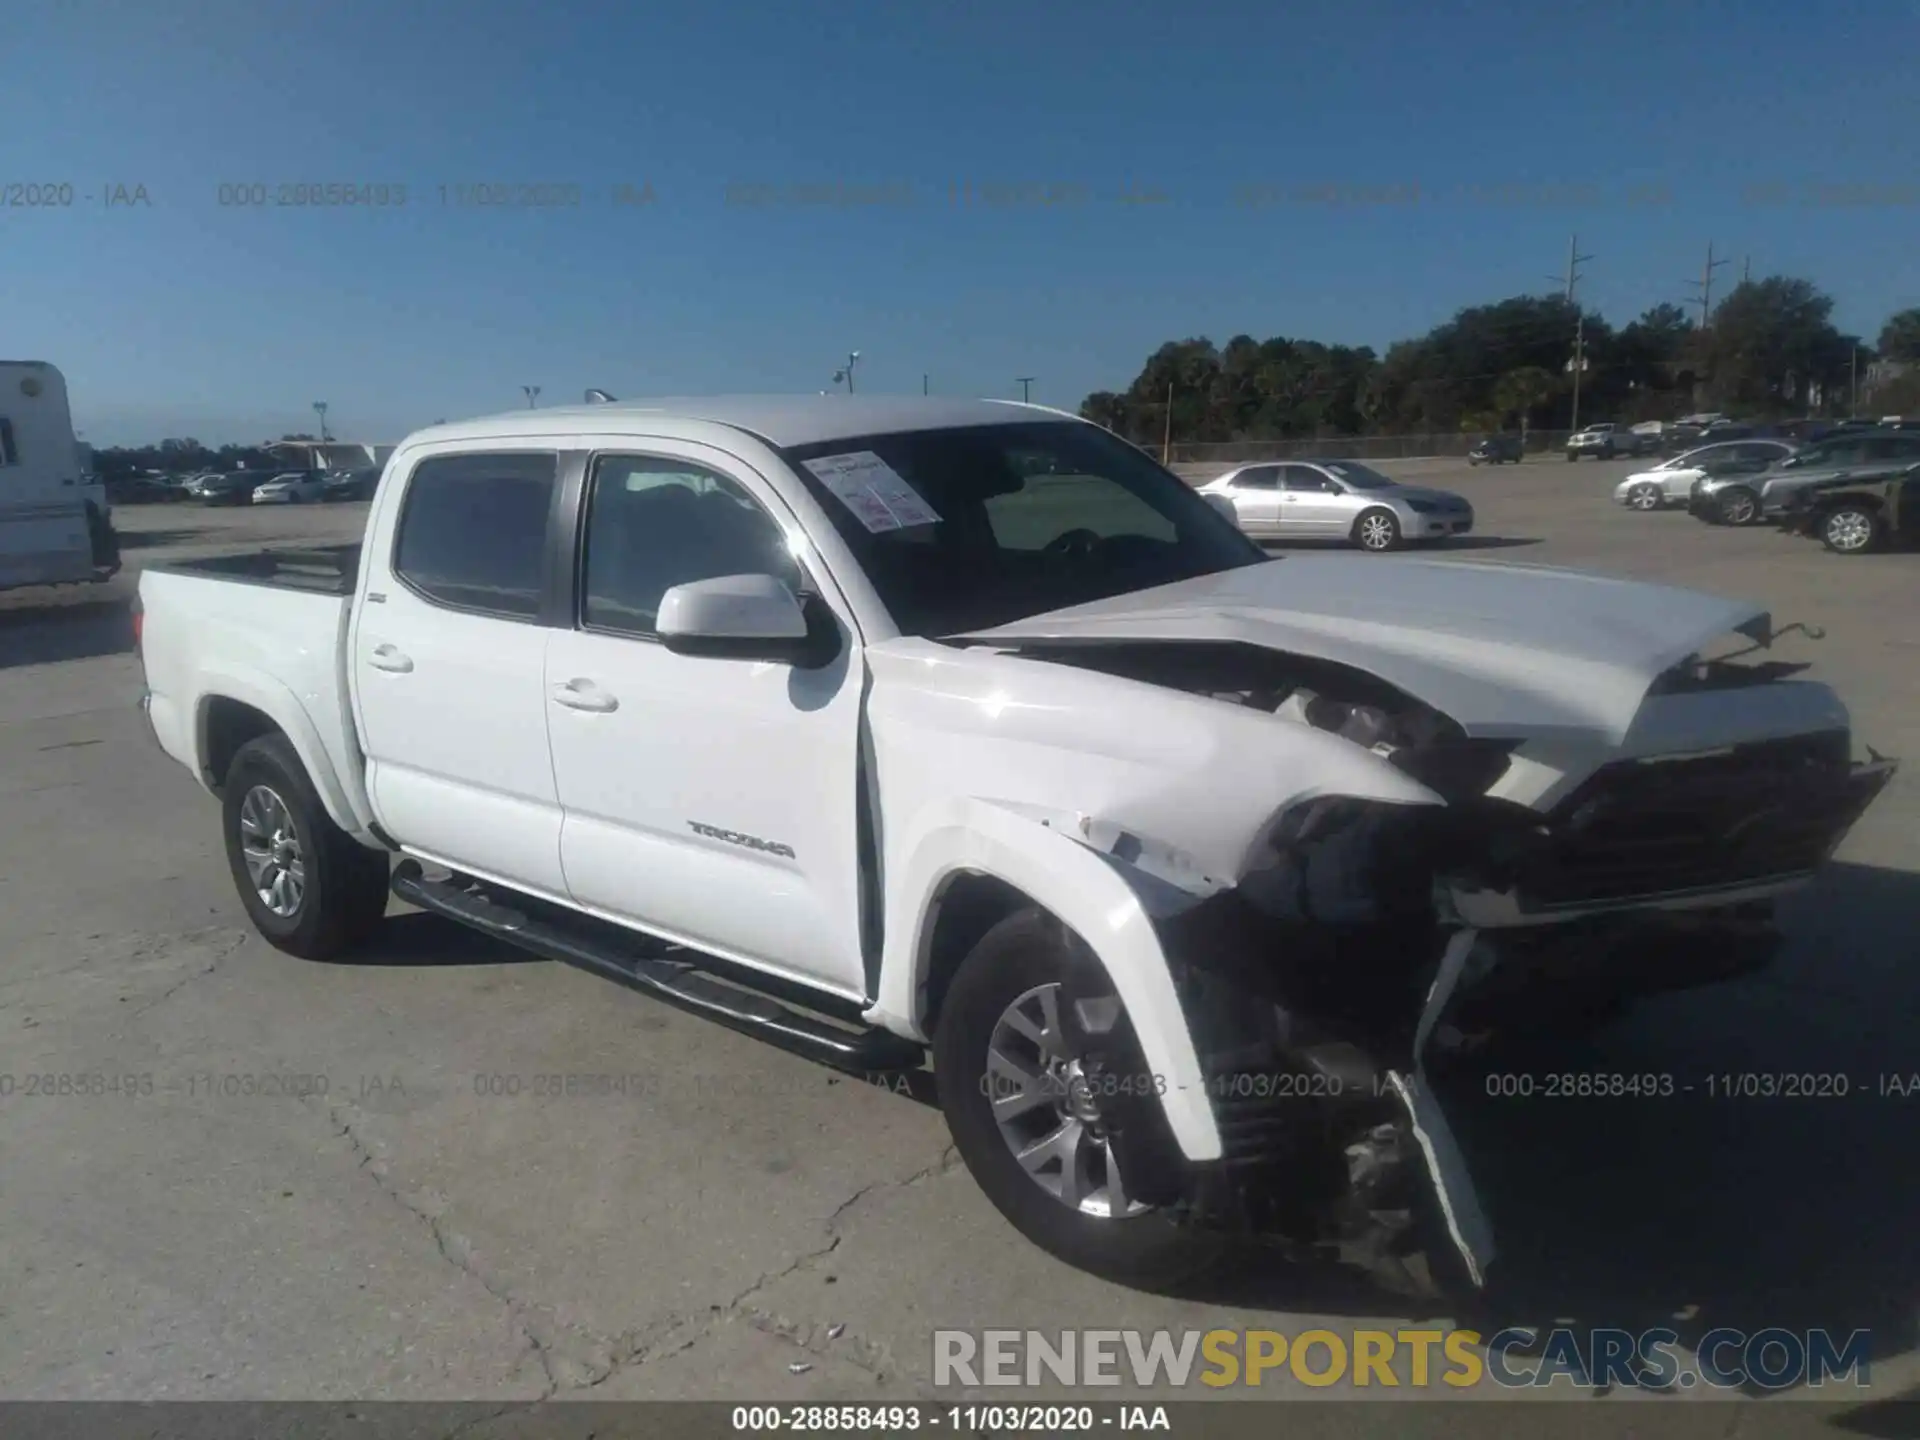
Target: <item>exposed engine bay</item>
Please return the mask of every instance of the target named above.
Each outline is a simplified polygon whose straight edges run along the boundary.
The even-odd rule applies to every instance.
[[[1143,877],[1138,888],[1159,932],[1200,1057],[1226,1153],[1212,1165],[1189,1166],[1172,1143],[1149,1091],[1110,1086],[1114,1147],[1136,1197],[1175,1208],[1195,1222],[1275,1234],[1365,1258],[1420,1250],[1422,1215],[1436,1207],[1476,1284],[1492,1247],[1470,1183],[1432,1096],[1429,1076],[1516,1035],[1538,1043],[1596,1028],[1637,997],[1729,979],[1765,966],[1778,946],[1770,899],[1820,865],[1893,773],[1891,762],[1854,763],[1846,729],[1748,741],[1681,755],[1631,756],[1600,765],[1542,808],[1497,795],[1520,741],[1473,737],[1434,707],[1352,666],[1231,641],[1022,641],[1001,652],[1204,696],[1338,736],[1420,782],[1446,803],[1400,804],[1336,794],[1305,795],[1277,812],[1255,858],[1228,888],[1163,883],[1154,841],[1116,824],[1082,820],[1082,840]],[[1659,676],[1653,691],[1673,695],[1770,685],[1804,667],[1769,660],[1746,665],[1739,656],[1690,657]],[[1119,1033],[1100,1062],[1123,1075],[1137,1062]]]

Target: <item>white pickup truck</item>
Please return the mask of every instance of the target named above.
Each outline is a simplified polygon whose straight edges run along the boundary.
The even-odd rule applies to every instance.
[[[187,562],[142,573],[140,635],[152,735],[220,799],[230,868],[253,924],[280,949],[317,957],[369,938],[393,894],[538,955],[577,964],[855,1072],[931,1069],[959,1153],[991,1200],[1032,1241],[1084,1268],[1127,1278],[1179,1274],[1235,1229],[1400,1267],[1402,1277],[1482,1283],[1492,1234],[1429,1075],[1505,1023],[1595,1022],[1624,996],[1737,974],[1770,953],[1770,897],[1808,879],[1887,780],[1891,762],[1854,759],[1847,710],[1794,665],[1708,653],[1735,631],[1753,651],[1775,635],[1761,608],[1691,592],[1533,566],[1263,552],[1212,505],[1134,446],[1065,413],[1011,403],[835,396],[667,401],[527,411],[415,433],[386,464],[360,546]]]

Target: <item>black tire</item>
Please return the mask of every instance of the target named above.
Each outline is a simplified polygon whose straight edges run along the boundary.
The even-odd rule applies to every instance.
[[[1842,554],[1866,554],[1881,548],[1884,542],[1886,530],[1884,518],[1878,510],[1863,504],[1848,502],[1834,507],[1820,517],[1818,532],[1823,543],[1832,552]]]
[[[1568,451],[1566,455],[1566,460],[1570,463],[1576,462],[1578,457],[1576,453],[1572,451]]]
[[[1375,508],[1363,512],[1357,517],[1350,532],[1350,540],[1357,547],[1370,553],[1384,553],[1401,548],[1404,542],[1398,519],[1389,509]]]
[[[1217,1235],[1182,1227],[1158,1210],[1122,1217],[1094,1215],[1072,1207],[1048,1191],[1019,1164],[995,1117],[988,1091],[988,1054],[996,1026],[1015,1000],[1049,982],[1109,986],[1097,963],[1058,922],[1038,909],[1028,907],[991,928],[960,965],[942,1001],[933,1047],[936,1088],[956,1147],[973,1178],[997,1210],[1029,1241],[1062,1261],[1093,1274],[1130,1284],[1169,1287],[1196,1276],[1215,1263],[1223,1247]]]
[[[1722,492],[1717,501],[1717,508],[1720,521],[1730,526],[1742,527],[1757,524],[1762,517],[1760,501],[1756,493],[1745,486],[1733,486]]]
[[[246,742],[232,759],[222,790],[222,826],[231,872],[248,916],[263,938],[280,950],[307,959],[328,959],[367,939],[385,914],[390,876],[389,856],[359,844],[332,822],[292,746],[283,735],[274,733]],[[302,875],[301,890],[286,913],[277,913],[252,879],[243,838],[243,813],[256,790],[264,790],[279,802],[291,830]]]

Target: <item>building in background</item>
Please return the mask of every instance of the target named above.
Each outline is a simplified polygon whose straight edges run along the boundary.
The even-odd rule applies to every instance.
[[[261,447],[280,466],[286,469],[357,470],[383,467],[397,446],[355,442],[282,440]]]

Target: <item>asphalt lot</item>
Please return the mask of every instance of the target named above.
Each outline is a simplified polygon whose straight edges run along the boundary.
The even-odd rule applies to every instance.
[[[397,905],[376,948],[348,964],[305,964],[270,949],[249,930],[225,869],[213,802],[145,741],[132,708],[140,682],[124,605],[140,565],[190,554],[356,536],[365,506],[229,511],[169,506],[117,510],[129,571],[94,592],[0,596],[0,1069],[15,1080],[0,1104],[0,1398],[590,1398],[879,1399],[929,1394],[933,1327],[1341,1327],[1424,1318],[1343,1278],[1251,1263],[1189,1295],[1130,1292],[1067,1270],[1020,1241],[955,1166],[938,1112],[907,1095],[836,1078],[765,1046],[564,967],[532,962]],[[1791,905],[1789,954],[1765,977],[1652,1003],[1558,1069],[1672,1073],[1684,1082],[1731,1072],[1845,1073],[1847,1099],[1483,1100],[1457,1118],[1504,1252],[1501,1288],[1475,1325],[1673,1326],[1687,1340],[1713,1327],[1873,1330],[1873,1390],[1779,1398],[1756,1407],[1746,1431],[1822,1430],[1861,1400],[1920,1392],[1920,1099],[1882,1098],[1878,1077],[1920,1073],[1920,769],[1909,769],[1856,830],[1820,887]],[[1827,636],[1782,642],[1850,702],[1859,738],[1894,756],[1920,757],[1920,555],[1836,558],[1813,542],[1625,511],[1607,498],[1626,462],[1469,469],[1457,461],[1391,467],[1471,498],[1482,532],[1446,548],[1470,560],[1577,565],[1759,599]],[[27,1076],[135,1076],[134,1094],[27,1094]],[[625,1095],[533,1097],[536,1076],[628,1076]],[[1350,1421],[1403,1433],[1389,1408]]]

